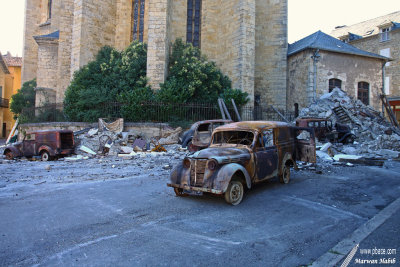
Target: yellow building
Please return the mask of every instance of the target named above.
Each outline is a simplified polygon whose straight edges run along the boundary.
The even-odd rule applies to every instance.
[[[15,122],[13,117],[14,115],[11,111],[9,107],[10,102],[12,94],[16,94],[21,87],[21,79],[22,57],[14,57],[9,53],[2,56],[0,52],[0,92],[1,96],[0,107],[0,138],[7,138]]]

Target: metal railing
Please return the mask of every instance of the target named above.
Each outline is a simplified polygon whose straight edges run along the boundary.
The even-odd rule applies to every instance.
[[[173,103],[151,102],[141,102],[138,104],[132,105],[116,102],[104,103],[96,107],[99,117],[112,119],[119,118],[123,118],[127,122],[161,122],[166,123],[189,124],[197,121],[214,119],[218,119],[222,118],[219,108],[217,104],[203,103]],[[292,121],[295,119],[294,112],[290,112],[283,110],[277,110],[272,107],[257,106],[257,107],[246,105],[248,106],[239,107],[238,110],[243,121],[261,120],[280,121]],[[53,104],[42,107],[24,109],[20,117],[26,122],[46,122],[73,121],[64,114],[63,104]],[[238,121],[236,114],[233,107],[227,103],[228,110],[233,120]],[[97,120],[97,117],[92,120]]]

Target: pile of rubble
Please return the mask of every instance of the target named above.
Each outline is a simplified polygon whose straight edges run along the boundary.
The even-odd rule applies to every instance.
[[[135,131],[123,132],[123,118],[109,124],[100,119],[98,128],[86,129],[75,133],[76,152],[77,156],[65,158],[65,160],[73,160],[86,159],[90,157],[101,156],[109,156],[130,157],[139,156],[143,157],[148,156],[154,156],[158,153],[168,152],[167,151],[164,146],[169,145],[177,144],[179,140],[179,136],[182,131],[182,128],[171,129],[163,134],[163,136],[151,137],[147,137],[144,133]]]
[[[353,158],[357,157],[378,158],[398,158],[400,149],[400,139],[399,130],[395,128],[385,119],[383,115],[370,107],[365,105],[359,100],[355,100],[351,98],[344,92],[338,88],[334,88],[332,92],[324,95],[307,108],[302,109],[300,113],[300,117],[316,117],[329,119],[334,126],[336,122],[348,124],[357,138],[354,144],[345,145],[339,144],[329,144],[322,146],[324,144],[319,144],[321,149],[318,153],[320,159],[327,161],[332,160],[337,160],[342,155],[355,155],[355,157],[349,156],[344,156],[341,158]]]

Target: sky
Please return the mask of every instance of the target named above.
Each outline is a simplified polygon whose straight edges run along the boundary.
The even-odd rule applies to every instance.
[[[288,42],[292,43],[320,30],[328,34],[337,26],[342,25],[350,25],[387,14],[400,10],[400,0],[303,0],[288,0]],[[3,55],[9,51],[14,55],[22,56],[23,42],[24,16],[24,10],[25,0],[0,0],[0,51]]]

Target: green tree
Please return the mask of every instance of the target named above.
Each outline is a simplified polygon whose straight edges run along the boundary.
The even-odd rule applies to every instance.
[[[37,85],[36,80],[37,79],[33,79],[33,80],[25,82],[22,87],[18,91],[18,92],[11,97],[11,101],[10,108],[13,113],[14,113],[14,117],[15,119],[22,113],[23,109],[28,108],[33,108],[35,105],[35,89]]]
[[[101,117],[109,117],[120,116],[120,112],[113,107],[112,103],[118,101],[133,102],[132,98],[138,99],[152,96],[152,92],[150,88],[146,86],[147,48],[145,44],[138,42],[133,42],[128,48],[121,52],[108,46],[102,48],[97,55],[95,60],[83,67],[75,73],[72,81],[65,94],[64,107],[65,113],[70,120],[79,121],[95,121]],[[126,110],[123,105],[122,112]]]
[[[229,102],[232,97],[238,105],[243,105],[247,103],[247,93],[241,91],[237,89],[232,89],[232,83],[228,76],[224,75],[214,62],[210,61],[203,55],[199,49],[194,47],[190,44],[185,44],[181,39],[177,39],[173,46],[172,53],[170,57],[169,74],[165,83],[161,84],[161,88],[156,95],[157,99],[163,102],[185,103],[192,102],[203,102],[216,104],[219,97],[223,97],[226,102]]]

